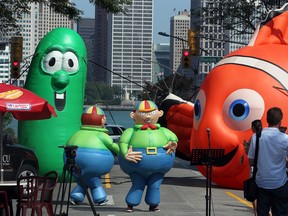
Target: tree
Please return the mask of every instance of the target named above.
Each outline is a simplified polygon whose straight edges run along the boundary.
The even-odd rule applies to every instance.
[[[3,115],[3,139],[5,142],[16,143],[17,143],[17,138],[16,133],[14,129],[10,127],[11,125],[11,123],[13,118],[11,113],[9,112],[8,112]]]
[[[161,104],[163,100],[169,93],[169,92],[174,94],[180,97],[184,100],[186,100],[190,101],[195,93],[196,90],[193,84],[193,78],[188,78],[190,77],[176,75],[176,76],[171,75],[164,78],[166,79],[163,80],[159,80],[156,84],[152,85],[151,83],[147,82],[145,82],[145,87],[142,93],[142,100],[146,99],[151,100],[156,102],[156,104]]]
[[[56,12],[64,15],[68,15],[69,19],[77,20],[81,19],[81,15],[83,15],[83,11],[77,9],[75,3],[71,2],[68,0],[10,0],[0,0],[0,25],[1,29],[0,32],[6,32],[11,30],[15,30],[17,27],[17,20],[22,18],[24,14],[30,13],[30,3],[43,3],[48,5]],[[117,13],[127,13],[127,8],[123,7],[123,4],[130,5],[132,0],[88,0],[92,4],[97,5],[103,8],[108,12]]]
[[[87,105],[103,103],[106,105],[119,105],[121,102],[121,88],[118,86],[111,87],[111,86],[103,82],[88,82],[86,83],[85,96],[85,104]]]
[[[193,25],[195,26],[195,29],[199,29],[203,31],[202,27],[204,26],[203,23],[208,24],[217,24],[223,27],[224,30],[233,30],[235,35],[248,34],[252,34],[255,30],[258,23],[263,20],[266,16],[268,11],[275,8],[280,8],[287,1],[281,0],[223,0],[218,0],[214,1],[207,1],[205,7],[198,9],[191,10],[191,15],[194,17],[200,16],[201,21],[199,23],[199,19],[194,19]]]

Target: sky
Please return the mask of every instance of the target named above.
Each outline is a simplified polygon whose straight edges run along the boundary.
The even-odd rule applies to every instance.
[[[165,32],[169,34],[170,34],[170,18],[173,16],[177,15],[179,11],[189,10],[191,0],[154,0],[154,19],[153,38],[153,42],[156,43],[169,43],[169,37],[166,37],[158,35],[158,32]],[[77,8],[84,11],[84,15],[81,17],[86,18],[94,18],[95,9],[94,8],[93,4],[89,3],[89,0],[72,0],[76,5]]]

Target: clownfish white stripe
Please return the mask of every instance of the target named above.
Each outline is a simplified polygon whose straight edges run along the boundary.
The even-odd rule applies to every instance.
[[[287,71],[272,63],[264,60],[252,57],[242,56],[232,56],[223,59],[217,63],[215,67],[222,66],[220,65],[233,64],[240,65],[254,68],[258,69],[268,74],[278,81],[282,86],[284,88],[288,91],[288,76]]]

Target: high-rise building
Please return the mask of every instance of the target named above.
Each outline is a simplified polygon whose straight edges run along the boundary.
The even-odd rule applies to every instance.
[[[14,32],[10,32],[6,35],[2,35],[1,40],[5,42],[10,43],[10,37],[17,35],[23,35],[23,61],[21,65],[23,74],[20,79],[17,80],[16,84],[21,86],[24,85],[26,78],[27,71],[30,64],[31,59],[38,44],[43,37],[54,28],[61,27],[73,28],[73,24],[71,20],[69,20],[67,16],[55,13],[47,4],[41,3],[31,3],[30,13],[24,14],[22,18],[17,21],[18,29]],[[3,71],[1,75],[0,82],[6,82],[10,79],[9,70]],[[8,73],[8,79],[6,78]]]
[[[133,0],[132,5],[126,6],[128,10],[128,14],[110,14],[108,21],[108,36],[107,63],[107,67],[113,71],[110,75],[108,80],[112,87],[116,85],[123,89],[128,85],[128,91],[131,92],[130,98],[137,97],[137,92],[142,91],[142,86],[145,86],[145,81],[152,82],[153,78],[152,62],[153,38],[153,0]],[[124,77],[134,82],[131,83],[122,77]],[[143,61],[143,58],[149,61]]]
[[[242,47],[246,44],[248,44],[251,34],[246,34],[238,35],[234,33],[236,32],[225,30],[221,25],[213,24],[203,23],[199,24],[201,25],[200,40],[200,48],[201,48],[199,57],[195,57],[197,60],[193,66],[198,68],[198,73],[195,77],[197,87],[200,86],[206,76],[212,69],[219,60],[224,56],[233,51]],[[203,7],[205,7],[209,4],[217,7],[217,1],[213,0],[191,0],[191,10],[197,10]],[[191,29],[197,29],[192,25],[196,22],[198,26],[200,21],[199,17],[191,16]],[[241,29],[241,26],[238,27]]]
[[[92,60],[93,61],[94,52],[95,48],[95,19],[91,18],[83,18],[78,22],[77,23],[77,32],[82,38],[86,46],[88,62],[86,63],[88,64],[87,71],[87,76],[88,80],[92,80],[93,79],[93,75],[94,67],[93,63],[88,60]]]
[[[9,65],[10,67],[9,61],[10,51],[8,43],[4,43],[4,42],[1,44],[2,46],[0,50],[0,83],[5,82],[9,80]]]
[[[170,66],[173,70],[183,74],[185,69],[182,69],[181,61],[182,57],[182,50],[188,48],[188,45],[186,41],[187,40],[188,30],[190,27],[190,12],[186,10],[185,11],[179,12],[178,15],[171,17],[170,22]],[[188,70],[188,73],[191,72],[191,70]]]
[[[94,43],[95,47],[92,53],[92,56],[93,62],[97,63],[95,64],[92,63],[93,70],[93,74],[90,80],[98,81],[107,82],[110,80],[111,73],[107,70],[106,71],[108,58],[107,57],[107,50],[108,38],[109,38],[110,41],[111,36],[108,37],[108,22],[108,18],[109,16],[106,10],[96,5],[95,8],[95,28]],[[89,79],[89,73],[88,75],[88,81]]]
[[[224,30],[222,26],[217,24],[209,24],[204,22],[200,24],[201,25],[200,38],[200,56],[195,56],[192,62],[192,66],[194,71],[195,71],[194,75],[195,85],[200,86],[206,76],[215,65],[224,55],[224,35]],[[215,0],[191,0],[191,10],[198,10],[204,7],[208,4],[216,4]],[[198,26],[201,18],[195,16],[191,16],[191,30],[196,30],[194,25],[196,22]]]
[[[154,59],[153,61],[158,63],[153,63],[153,70],[155,75],[154,80],[154,82],[157,82],[159,80],[161,80],[168,76],[173,74],[173,70],[169,67],[170,63],[170,44],[166,43],[156,43],[158,44],[154,44]]]

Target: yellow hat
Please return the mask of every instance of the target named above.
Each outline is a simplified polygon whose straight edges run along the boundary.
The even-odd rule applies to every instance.
[[[158,109],[158,106],[153,102],[149,100],[145,100],[140,102],[135,106],[135,111],[146,112],[147,112]]]

